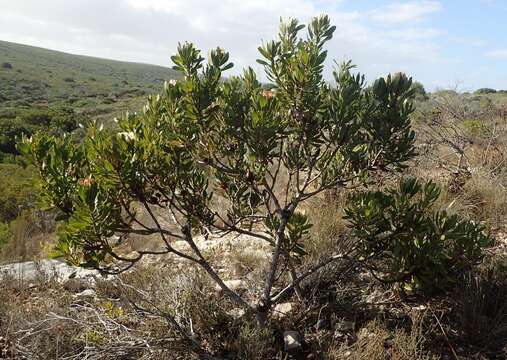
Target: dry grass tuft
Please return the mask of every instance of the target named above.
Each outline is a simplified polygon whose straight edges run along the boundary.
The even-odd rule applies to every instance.
[[[423,360],[438,359],[438,357],[427,350],[426,345],[425,333],[423,329],[423,320],[424,318],[422,314],[417,314],[412,317],[412,325],[410,330],[401,329],[389,330],[385,324],[378,320],[371,321],[358,331],[357,336],[357,341],[350,346],[342,344],[336,344],[334,349],[329,350],[328,360],[350,359],[355,360]]]
[[[315,199],[308,203],[305,210],[313,227],[311,228],[309,236],[305,239],[304,246],[305,250],[308,254],[307,258],[309,263],[313,262],[334,252],[339,252],[345,250],[349,245],[345,238],[347,231],[346,222],[343,220],[344,210],[346,203],[346,195],[343,191],[342,193],[328,193],[324,194],[323,198]]]
[[[452,314],[457,326],[457,330],[465,346],[473,348],[479,353],[486,354],[492,358],[507,356],[507,255],[497,256],[489,258],[475,271],[465,275],[456,290],[453,297],[457,301]]]
[[[10,224],[11,232],[13,236],[11,240],[0,249],[0,263],[9,263],[21,261],[29,261],[48,257],[55,240],[55,235],[51,232],[42,224],[38,221],[37,216],[26,211]]]

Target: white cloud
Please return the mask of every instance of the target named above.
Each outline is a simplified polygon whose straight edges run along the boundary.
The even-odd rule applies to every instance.
[[[458,44],[475,47],[482,47],[486,45],[486,42],[482,39],[475,37],[466,36],[454,35],[450,35],[446,37],[451,41]]]
[[[390,30],[386,31],[386,34],[391,35],[394,39],[398,39],[403,41],[426,40],[431,40],[443,35],[445,34],[441,30],[433,28],[429,28],[419,27],[415,28],[409,27],[408,28],[404,28],[400,30],[399,29],[395,30]]]
[[[179,41],[192,41],[205,51],[219,45],[231,52],[231,59],[237,64],[233,72],[239,72],[242,67],[250,65],[260,72],[261,68],[255,61],[258,56],[257,48],[262,40],[269,40],[275,36],[280,18],[296,17],[305,23],[310,17],[326,12],[337,27],[334,38],[329,44],[329,66],[332,60],[352,59],[370,79],[389,72],[406,71],[412,74],[418,79],[432,75],[431,64],[445,62],[436,39],[440,33],[439,29],[404,23],[400,20],[422,19],[440,8],[440,3],[433,1],[414,1],[392,4],[377,10],[345,11],[339,1],[333,0],[162,0],[46,0],[24,0],[3,4],[0,16],[0,39],[31,44],[76,53],[125,60],[146,62],[170,66],[169,56],[174,52]],[[386,12],[391,10],[389,27],[379,26],[372,18]]]
[[[415,28],[380,31],[372,28],[368,22],[369,12],[340,11],[336,1],[327,0],[318,2],[309,0],[224,0],[219,2],[207,0],[127,0],[130,5],[137,9],[162,12],[181,17],[185,17],[190,14],[189,26],[199,33],[198,39],[206,45],[219,43],[231,51],[232,58],[241,65],[254,65],[253,61],[258,55],[256,49],[261,39],[270,39],[276,34],[279,18],[296,17],[304,21],[321,13],[327,13],[337,28],[333,41],[329,45],[329,57],[341,60],[350,58],[360,66],[360,70],[365,72],[371,77],[393,71],[405,69],[414,71],[419,64],[430,61],[438,61],[440,57],[438,48],[431,41],[439,32],[435,29]],[[391,11],[396,8],[396,18],[403,17],[409,19],[418,18],[438,9],[440,4],[435,1],[420,1],[407,3],[398,8],[398,4],[392,4],[387,9]],[[387,8],[382,8],[376,14],[380,15]]]
[[[492,50],[485,53],[486,57],[494,59],[505,60],[507,60],[507,49],[495,49],[497,50]]]
[[[372,18],[378,22],[388,24],[395,24],[419,22],[429,15],[442,10],[442,5],[439,1],[427,0],[419,0],[421,1],[398,2],[392,3],[380,9],[372,11]]]

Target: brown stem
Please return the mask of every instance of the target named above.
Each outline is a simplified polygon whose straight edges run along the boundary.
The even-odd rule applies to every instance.
[[[281,256],[283,247],[283,243],[285,239],[285,229],[287,225],[289,220],[293,213],[298,203],[292,203],[282,211],[281,217],[281,221],[276,233],[276,243],[275,248],[273,252],[270,264],[270,269],[267,277],[263,294],[262,298],[262,302],[269,308],[270,304],[270,300],[271,292]]]
[[[322,268],[335,261],[342,259],[347,259],[350,252],[346,254],[337,254],[330,257],[322,261],[311,268],[291,282],[291,283],[275,295],[270,298],[270,303],[277,303],[282,299],[299,284],[306,278],[315,273]]]

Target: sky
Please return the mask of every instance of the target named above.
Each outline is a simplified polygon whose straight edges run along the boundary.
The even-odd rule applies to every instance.
[[[338,29],[328,46],[329,60],[327,77],[331,73],[332,61],[352,60],[369,81],[391,72],[403,71],[422,83],[430,90],[449,88],[468,91],[482,87],[507,89],[507,1],[503,0],[279,0],[18,0],[0,0],[0,40],[33,45],[77,54],[171,66],[170,56],[174,53],[178,42],[191,41],[206,53],[209,49],[219,46],[229,51],[235,66],[231,73],[238,73],[246,66],[251,66],[261,74],[263,68],[254,61],[259,57],[257,48],[261,43],[275,38],[280,18],[296,17],[304,23],[314,16],[327,13]]]

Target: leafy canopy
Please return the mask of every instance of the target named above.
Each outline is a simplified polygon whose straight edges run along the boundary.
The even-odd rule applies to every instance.
[[[440,194],[440,189],[431,181],[424,184],[414,178],[405,178],[400,181],[398,188],[390,188],[385,191],[372,191],[354,195],[346,212],[346,216],[350,221],[353,236],[358,240],[358,248],[361,258],[373,273],[383,281],[400,283],[404,285],[427,290],[439,290],[452,283],[458,274],[482,258],[482,248],[491,244],[491,238],[485,234],[483,226],[476,224],[472,221],[460,219],[456,214],[450,215],[445,211],[432,211],[433,206]]]

